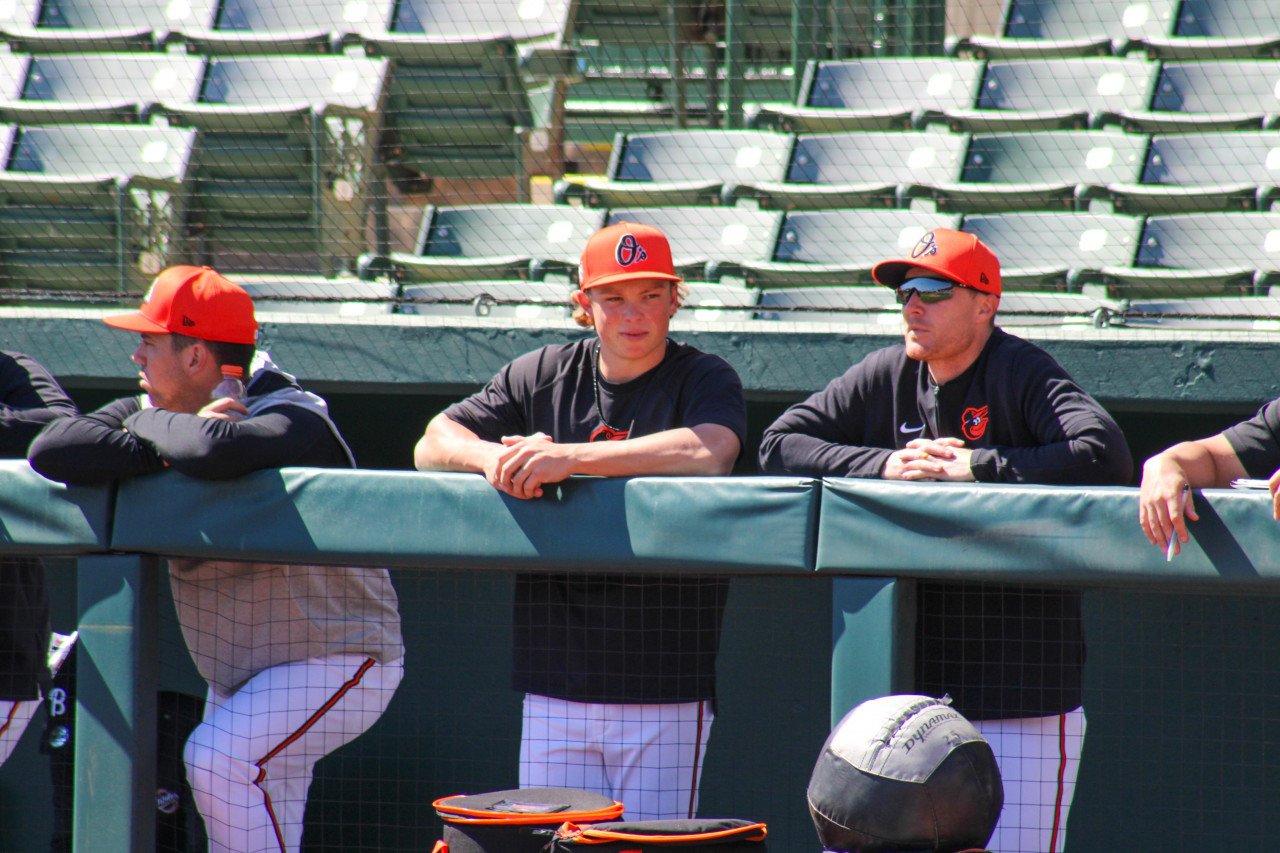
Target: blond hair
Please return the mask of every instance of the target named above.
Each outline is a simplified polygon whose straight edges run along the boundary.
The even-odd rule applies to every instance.
[[[571,295],[571,303],[573,307],[571,316],[577,324],[585,328],[594,328],[594,322],[590,315],[575,300]],[[677,307],[683,307],[688,294],[688,287],[682,282],[669,282],[675,286]],[[574,293],[586,291],[575,290]]]

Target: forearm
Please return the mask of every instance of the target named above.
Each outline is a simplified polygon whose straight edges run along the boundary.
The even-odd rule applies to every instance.
[[[192,477],[211,480],[232,479],[254,471],[303,463],[310,449],[326,435],[327,427],[319,417],[296,407],[279,407],[239,422],[156,409],[143,410],[127,419],[124,424],[128,430],[147,443],[175,470]]]
[[[840,444],[797,432],[767,431],[761,443],[759,463],[764,473],[810,476],[838,476],[864,478],[879,478],[886,462],[892,453],[892,449]]]
[[[689,428],[679,428],[624,441],[607,441],[570,445],[571,473],[576,474],[612,477],[637,476],[722,476],[730,474],[741,445],[736,435],[726,427],[707,424]]]
[[[414,454],[415,468],[420,471],[448,471],[474,473],[484,473],[487,467],[503,450],[502,445],[482,439],[473,432],[441,414],[432,419],[423,435],[415,445]]]
[[[1072,439],[1034,447],[976,448],[969,463],[976,480],[983,482],[994,482],[1078,485],[1122,485],[1128,483],[1132,475],[1132,462],[1126,446],[1112,448],[1098,436],[1079,436]]]
[[[1211,438],[1177,444],[1148,459],[1143,466],[1143,479],[1173,477],[1184,480],[1190,487],[1199,489],[1204,488],[1228,487],[1233,479],[1246,476],[1244,469],[1227,442],[1219,435]]]
[[[45,408],[29,409],[21,409],[0,405],[0,458],[22,458],[26,456],[31,442],[49,423],[60,418],[75,415],[74,409],[69,410]]]
[[[58,419],[49,425],[31,444],[29,460],[34,470],[49,479],[69,484],[89,485],[138,476],[163,470],[164,463],[154,449],[124,430],[119,421],[98,413],[78,417]]]

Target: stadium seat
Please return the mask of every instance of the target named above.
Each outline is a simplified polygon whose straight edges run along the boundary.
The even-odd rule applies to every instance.
[[[38,4],[38,13],[23,20],[6,21],[0,14],[0,39],[8,42],[12,50],[38,54],[61,53],[139,51],[153,51],[165,44],[173,31],[201,24],[211,16],[217,4],[214,0],[73,0],[45,0]]]
[[[992,133],[996,132],[1096,128],[1119,122],[1119,112],[1145,110],[1150,100],[1159,64],[1138,59],[1087,57],[1083,58],[988,62],[975,108],[947,109],[943,115],[927,114],[924,121],[944,120],[955,130]]]
[[[972,107],[977,97],[985,63],[974,59],[938,58],[867,59],[808,63],[800,88],[801,96],[798,106],[760,108],[750,119],[752,126],[807,133],[861,130],[880,130],[923,129],[926,115]]]
[[[922,188],[958,180],[968,139],[967,135],[933,131],[855,132],[833,134],[808,134],[799,136],[792,151],[784,182],[768,181],[726,185],[722,193],[726,205],[738,198],[754,198],[762,208],[794,210],[860,207],[905,207],[913,196],[929,193]]]
[[[1272,0],[1182,0],[1174,33],[1160,37],[1154,35],[1144,38],[1139,45],[1156,58],[1171,60],[1243,59],[1280,57],[1280,7]]]
[[[1176,133],[1219,130],[1268,128],[1276,125],[1280,111],[1280,60],[1217,61],[1164,63],[1148,110],[1127,110],[1121,113],[1125,126],[1132,130],[1153,133]]]
[[[940,210],[971,213],[1028,210],[1086,210],[1091,198],[1106,196],[1104,187],[1115,182],[1136,182],[1142,168],[1148,141],[1145,136],[1114,131],[1089,131],[1085,130],[973,135],[964,159],[964,167],[959,182],[933,184],[932,192]]]
[[[1142,227],[1141,217],[1081,212],[1022,212],[1017,213],[965,216],[963,230],[974,234],[991,248],[1000,260],[1003,288],[1008,291],[1081,291],[1084,285],[1100,282],[1102,268],[1130,264],[1135,256]]]
[[[614,143],[606,179],[587,178],[579,183],[558,182],[555,193],[557,202],[580,196],[591,206],[647,206],[718,203],[725,183],[743,183],[757,180],[780,181],[784,175],[794,138],[788,135],[764,131],[740,130],[686,130],[640,134],[619,135]]]
[[[1280,331],[1280,296],[1227,296],[1180,299],[1175,298],[1129,301],[1123,321],[1127,327],[1188,330],[1213,330]]]
[[[189,52],[204,55],[280,55],[318,53],[340,53],[348,44],[358,44],[366,36],[376,36],[386,32],[393,5],[392,0],[311,0],[293,3],[281,3],[270,0],[224,0],[215,6],[214,13],[187,26],[177,27],[172,39],[184,42]]]
[[[24,124],[139,122],[159,101],[180,104],[193,102],[197,98],[205,63],[202,58],[173,54],[130,52],[33,56],[26,60],[19,97],[0,102],[0,121]]]
[[[198,128],[196,181],[190,217],[195,258],[229,270],[268,272],[319,272],[330,276],[354,267],[355,259],[365,251],[366,201],[380,125],[387,62],[346,56],[220,57],[209,60],[198,104],[162,104],[155,109],[173,124]]]
[[[406,285],[402,287],[400,313],[441,317],[477,317],[514,319],[522,321],[557,321],[573,327],[571,295],[572,288],[567,282],[557,281],[476,280],[440,283]]]
[[[1140,183],[1113,184],[1107,189],[1117,212],[1142,213],[1165,213],[1237,210],[1269,210],[1277,197],[1277,185],[1280,181],[1280,131],[1239,131],[1233,132],[1157,135],[1152,139]]]
[[[679,329],[691,323],[738,321],[752,320],[755,316],[755,307],[759,301],[759,290],[734,284],[698,281],[685,281],[686,295],[684,306],[673,319],[673,327]]]
[[[1262,295],[1277,282],[1277,273],[1280,269],[1280,213],[1248,212],[1221,212],[1149,217],[1146,221],[1135,263],[1126,267],[1108,267],[1103,270],[1113,295],[1129,298],[1186,298],[1195,296]]]
[[[1175,0],[1047,0],[1005,0],[1003,36],[976,35],[961,39],[949,49],[953,52],[969,52],[983,58],[996,59],[1058,58],[1088,56],[1124,55],[1130,42],[1150,37],[1158,38],[1170,35],[1174,29],[1178,4]]]
[[[26,71],[27,57],[5,52],[0,52],[0,103],[16,100],[20,98]]]
[[[864,285],[872,283],[869,270],[877,263],[895,255],[905,255],[926,231],[934,227],[959,228],[960,217],[912,210],[868,209],[788,212],[769,261],[742,261],[708,266],[708,279],[717,280],[724,276],[740,277],[749,285],[763,288],[814,285]]]
[[[654,208],[615,208],[610,211],[606,225],[626,221],[654,226],[663,231],[669,239],[677,272],[685,278],[700,278],[708,262],[768,261],[776,242],[783,215],[778,212],[729,207],[712,208],[692,207],[658,207]]]
[[[255,301],[255,310],[258,316],[275,313],[296,314],[337,315],[345,317],[390,315],[394,311],[398,285],[385,280],[365,281],[352,277],[330,278],[300,275],[278,275],[270,276],[237,274],[234,281],[244,288]]]
[[[470,280],[540,278],[548,273],[566,277],[575,270],[587,238],[604,225],[605,211],[558,205],[503,204],[449,207],[428,206],[423,213],[413,253],[394,253],[387,259],[367,257],[361,261],[362,276],[374,276],[390,269],[403,282],[449,282]]]
[[[143,290],[158,271],[180,257],[186,181],[191,165],[194,131],[147,126],[105,125],[58,125],[43,127],[7,128],[4,141],[4,170],[0,174],[0,270],[8,287],[93,291]]]

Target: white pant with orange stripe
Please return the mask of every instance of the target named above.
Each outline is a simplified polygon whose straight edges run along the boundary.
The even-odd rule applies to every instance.
[[[521,787],[568,787],[597,792],[623,803],[627,820],[668,820],[695,816],[704,754],[714,716],[710,702],[635,704],[578,703],[534,694],[525,695],[519,778]]]
[[[402,659],[386,665],[361,656],[336,655],[273,667],[256,675],[230,697],[210,691],[202,722],[189,737],[184,753],[188,780],[206,827],[210,853],[296,853],[300,846],[307,793],[316,761],[366,731],[383,713],[403,675]]]
[[[42,700],[38,699],[16,701],[0,700],[0,765],[4,764],[13,751]]]
[[[1003,720],[974,721],[974,725],[992,747],[1000,769],[1004,787],[1004,807],[988,848],[995,853],[1060,853],[1064,849],[1067,819],[1074,792],[1086,727],[1086,718],[1082,707],[1068,713],[1045,717]]]

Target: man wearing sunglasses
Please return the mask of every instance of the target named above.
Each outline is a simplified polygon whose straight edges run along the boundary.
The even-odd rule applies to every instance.
[[[989,248],[970,234],[939,228],[924,234],[907,258],[882,262],[871,271],[876,282],[895,290],[903,317],[904,343],[873,352],[819,392],[790,408],[764,432],[759,465],[766,473],[910,480],[1095,485],[1127,484],[1134,467],[1119,426],[1044,350],[995,326],[1001,291],[999,262]],[[916,691],[933,696],[951,695],[955,708],[975,723],[996,751],[1005,785],[1005,809],[989,847],[998,853],[1056,853],[1061,850],[1085,730],[1081,685],[1085,650],[1079,593],[1005,584],[927,582],[917,587]]]

